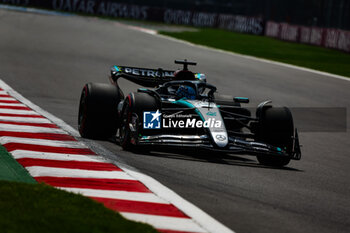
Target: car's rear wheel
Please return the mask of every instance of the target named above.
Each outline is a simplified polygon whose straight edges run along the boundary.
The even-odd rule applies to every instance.
[[[117,108],[119,101],[120,103],[121,96],[118,87],[110,84],[98,83],[89,83],[84,86],[81,95],[79,109],[78,124],[78,128],[81,136],[85,138],[96,139],[105,139],[112,136],[116,134],[119,123]]]
[[[260,120],[259,135],[259,140],[260,140],[274,146],[279,147],[285,151],[289,154],[291,154],[293,144],[293,140],[294,128],[292,115],[290,111],[287,107],[276,108],[269,106],[263,109]],[[257,159],[259,163],[267,166],[282,167],[287,165],[290,161],[290,157],[283,157],[262,155],[258,155]]]

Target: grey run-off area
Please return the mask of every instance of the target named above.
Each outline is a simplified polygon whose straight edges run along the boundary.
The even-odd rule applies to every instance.
[[[120,147],[110,142],[98,142],[116,155],[115,160],[122,161],[155,178],[238,233],[259,232],[348,232],[350,228],[350,188],[349,159],[350,137],[349,128],[350,82],[303,71],[261,62],[184,44],[130,29],[114,22],[89,17],[67,16],[49,16],[0,10],[0,78],[33,102],[76,128],[78,107],[81,89],[86,82],[109,82],[107,77],[110,66],[117,64],[141,67],[151,67],[176,68],[172,60],[185,58],[197,61],[199,65],[193,70],[207,74],[208,82],[215,84],[222,93],[251,97],[251,107],[266,99],[271,99],[277,105],[285,105],[291,107],[346,108],[347,132],[304,132],[300,134],[303,156],[301,161],[292,162],[286,169],[273,169],[259,166],[254,157],[237,156],[225,157],[214,154],[203,155],[197,154],[186,155],[168,153],[136,154],[122,151]],[[125,82],[124,85],[130,90],[133,85]]]

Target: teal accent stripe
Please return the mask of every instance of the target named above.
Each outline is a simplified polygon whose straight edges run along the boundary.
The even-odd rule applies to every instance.
[[[202,115],[198,109],[192,104],[188,102],[183,99],[179,99],[179,100],[173,102],[173,103],[181,105],[187,107],[191,108],[195,108],[195,112],[199,115],[202,121],[205,121],[204,117]]]
[[[114,67],[118,73],[119,72],[121,71],[118,66],[114,66]]]

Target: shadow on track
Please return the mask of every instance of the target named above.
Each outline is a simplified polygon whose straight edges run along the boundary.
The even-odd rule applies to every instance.
[[[258,163],[255,159],[245,158],[235,155],[225,153],[205,151],[197,152],[184,150],[180,149],[181,150],[177,150],[177,153],[161,150],[157,151],[137,150],[132,151],[132,153],[142,156],[154,156],[158,157],[158,156],[171,159],[175,159],[193,161],[213,163],[220,164],[236,166],[240,166],[256,168],[269,169],[283,170],[287,171],[304,172],[301,170],[289,167],[271,167],[262,165]]]
[[[176,148],[174,153],[174,148],[162,147],[157,148],[157,150],[152,150],[146,147],[135,148],[128,152],[141,156],[160,157],[171,159],[183,160],[192,161],[212,163],[219,164],[235,166],[250,167],[254,168],[279,170],[299,172],[303,172],[305,171],[294,168],[288,167],[273,167],[262,165],[258,163],[254,156],[242,157],[236,154],[231,154],[223,152],[215,152],[202,149],[199,150],[195,148],[191,149]],[[116,146],[120,146],[119,141],[114,138],[109,138],[108,141],[116,145]]]

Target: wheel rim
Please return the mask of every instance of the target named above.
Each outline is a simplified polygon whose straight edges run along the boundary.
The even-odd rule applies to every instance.
[[[79,108],[78,127],[80,131],[84,128],[84,125],[86,120],[87,108],[86,101],[87,95],[87,91],[86,86],[85,86],[82,93]]]
[[[125,142],[127,139],[129,132],[129,124],[131,115],[129,110],[130,108],[128,103],[127,102],[123,111],[121,124],[120,131],[120,139],[122,143],[126,143]]]

